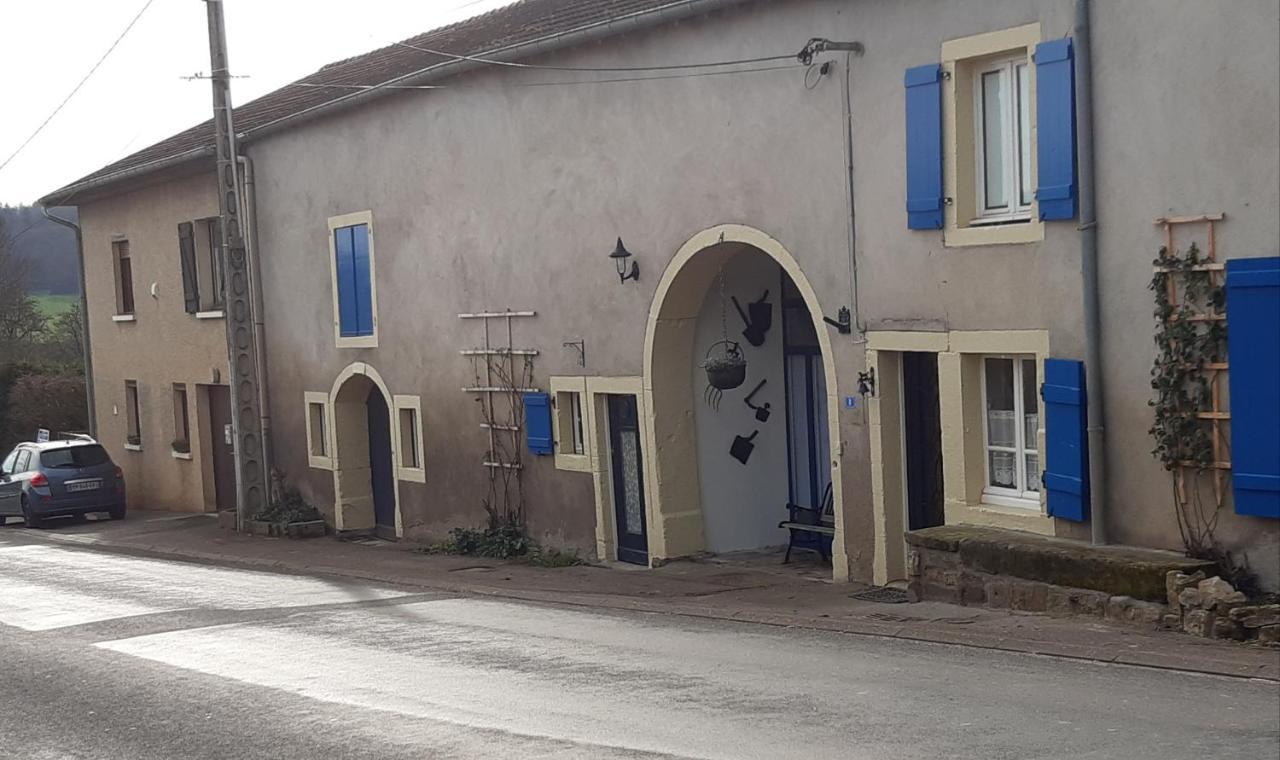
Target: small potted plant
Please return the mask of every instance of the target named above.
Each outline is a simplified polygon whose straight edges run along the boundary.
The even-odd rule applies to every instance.
[[[190,441],[184,438],[180,438],[172,441],[171,444],[172,451],[179,454],[186,454],[190,453]]]
[[[712,344],[700,366],[706,373],[709,385],[721,391],[734,389],[742,385],[746,378],[746,360],[738,343],[733,341],[722,340]]]
[[[287,489],[277,501],[245,522],[245,530],[252,534],[296,538],[316,537],[325,535],[327,528],[323,517],[315,507],[307,503],[300,493],[294,489]]]

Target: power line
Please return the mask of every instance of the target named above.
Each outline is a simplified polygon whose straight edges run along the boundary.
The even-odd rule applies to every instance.
[[[116,48],[140,18],[152,4],[155,0],[147,0],[142,7],[106,51],[54,110],[44,120],[18,147],[13,153],[8,156],[0,166],[0,172],[37,136],[75,95],[106,59]]]
[[[799,64],[794,64],[722,71],[618,78],[568,81],[530,82],[505,85],[507,87],[538,87],[583,85],[636,82],[681,79],[766,72],[800,68]],[[400,85],[388,84],[372,85],[296,82],[285,86],[292,87],[326,89],[371,90],[385,89],[392,90],[451,90],[482,89],[481,87],[464,85]]]
[[[477,56],[450,53],[396,41],[395,45],[456,60],[462,60],[506,67],[529,69],[559,71],[598,72],[604,73],[619,72],[632,72],[713,68],[788,60],[795,60],[796,54],[791,54],[727,61],[684,64],[625,67],[576,67],[533,64],[499,60]]]

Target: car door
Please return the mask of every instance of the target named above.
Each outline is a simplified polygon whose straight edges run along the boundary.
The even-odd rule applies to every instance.
[[[23,482],[15,477],[16,463],[21,448],[15,448],[0,464],[0,515],[15,515],[20,513],[19,498]]]

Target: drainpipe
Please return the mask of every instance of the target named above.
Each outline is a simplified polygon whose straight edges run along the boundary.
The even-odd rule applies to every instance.
[[[1102,365],[1097,233],[1094,162],[1090,15],[1091,9],[1089,0],[1075,0],[1074,38],[1076,65],[1076,112],[1078,143],[1078,166],[1082,287],[1084,320],[1090,491],[1090,522],[1092,543],[1099,545],[1108,543],[1106,519],[1107,505],[1106,457],[1104,427],[1105,413]]]
[[[258,368],[260,422],[262,430],[262,455],[264,470],[267,476],[269,498],[273,500],[280,495],[272,493],[274,486],[272,470],[270,413],[264,328],[263,303],[256,209],[256,188],[253,161],[247,156],[241,154],[238,158],[244,188],[241,215],[244,220],[244,229],[247,257],[247,268],[250,279],[250,293],[256,363]]]
[[[84,368],[89,435],[97,439],[96,410],[92,366],[92,356],[90,344],[90,331],[87,304],[85,265],[82,232],[78,223],[51,214],[48,207],[41,206],[42,213],[48,220],[73,230],[76,240],[79,282],[79,301],[82,335],[82,359]]]

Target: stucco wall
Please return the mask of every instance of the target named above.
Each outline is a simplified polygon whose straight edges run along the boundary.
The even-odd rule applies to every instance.
[[[692,361],[695,427],[697,435],[701,496],[707,550],[721,552],[784,545],[788,534],[776,526],[787,516],[784,507],[788,500],[787,423],[785,408],[782,323],[779,267],[775,261],[762,252],[749,249],[730,258],[724,269],[724,319],[730,340],[738,341],[747,360],[747,378],[741,387],[724,392],[717,409],[706,403],[701,396],[708,383],[705,371],[697,366],[713,343],[722,340],[721,299],[717,284],[707,296],[697,322]],[[759,348],[742,338],[743,322],[728,297],[735,295],[744,308],[768,290],[773,310],[773,325]],[[743,400],[762,379],[768,381],[752,401],[757,405],[771,403],[771,413],[767,422],[760,422]],[[754,447],[746,465],[729,455],[736,436],[749,437],[755,430]],[[825,417],[817,422],[825,433]]]
[[[1045,330],[1053,357],[1083,356],[1079,239],[1075,221],[1047,223],[1041,243],[946,249],[941,232],[908,232],[904,212],[903,70],[939,60],[945,40],[1038,22],[1045,40],[1071,34],[1072,2],[999,0],[972,3],[809,0],[758,4],[547,58],[554,65],[615,66],[739,58],[791,52],[816,35],[866,44],[852,74],[854,194],[857,211],[858,300],[852,294],[839,67],[806,90],[802,70],[611,84],[527,88],[524,84],[589,78],[564,72],[481,72],[454,79],[452,89],[402,93],[250,145],[257,167],[276,449],[291,478],[318,501],[332,500],[331,473],[307,468],[303,392],[324,391],[350,361],[370,361],[394,393],[422,395],[427,482],[400,484],[407,535],[423,538],[482,520],[484,436],[472,400],[459,390],[474,378],[459,350],[481,343],[480,324],[458,320],[457,313],[506,308],[536,310],[538,316],[515,323],[514,346],[538,349],[535,384],[545,387],[550,375],[636,376],[642,371],[644,330],[659,273],[689,236],[719,223],[736,222],[766,231],[795,256],[828,316],[855,302],[864,327],[882,330]],[[1235,12],[1152,1],[1095,5],[1099,195],[1113,536],[1121,541],[1176,547],[1177,525],[1164,497],[1168,484],[1148,455],[1150,338],[1149,261],[1158,242],[1149,221],[1159,213],[1223,210],[1230,215],[1220,240],[1227,255],[1267,255],[1276,252],[1276,11],[1260,1]],[[378,261],[379,348],[334,348],[326,218],[365,209],[373,211]],[[548,459],[530,461],[526,481],[531,526],[549,540],[589,548],[593,545],[591,487],[583,476],[555,471]],[[867,432],[861,408],[840,411],[840,440],[832,446],[846,495],[845,540],[853,577],[869,579],[873,541]],[[839,396],[854,395],[866,348],[857,338],[832,334]],[[1236,545],[1275,541],[1277,525],[1224,516],[1223,535]],[[642,279],[619,285],[606,255],[619,234],[640,261]],[[562,343],[585,339],[587,368]]]
[[[216,183],[211,174],[175,180],[83,205],[80,209],[83,234],[88,310],[93,359],[98,438],[126,474],[131,508],[201,511],[213,507],[207,430],[203,429],[196,384],[212,384],[216,373],[225,382],[227,370],[224,320],[198,319],[185,312],[178,245],[178,224],[217,215]],[[116,296],[112,241],[118,238],[128,239],[132,265],[136,320],[131,322],[115,322]],[[173,383],[187,384],[191,459],[174,458],[170,448],[175,436]],[[138,381],[142,451],[125,450],[127,423],[125,399],[125,380]]]
[[[1280,71],[1280,6],[1268,0],[1240,0],[1228,6],[1183,2],[1173,7],[1163,0],[1132,0],[1124,3],[1095,3],[1095,111],[1098,124],[1097,152],[1104,351],[1111,502],[1108,524],[1115,541],[1180,549],[1169,478],[1152,456],[1149,372],[1155,357],[1153,303],[1149,290],[1151,263],[1163,241],[1163,231],[1152,223],[1157,216],[1225,212],[1226,220],[1216,226],[1219,257],[1225,259],[1280,254],[1280,98],[1276,84]],[[1280,585],[1280,523],[1235,515],[1229,501],[1220,514],[1218,534],[1227,546],[1245,554],[1273,588]],[[1205,246],[1203,227],[1182,230],[1175,245],[1184,249],[1193,239]]]

